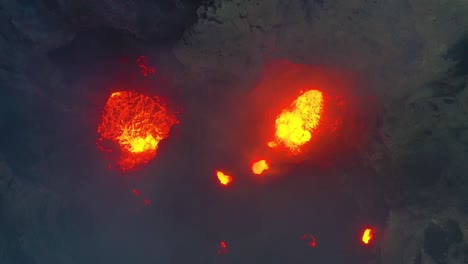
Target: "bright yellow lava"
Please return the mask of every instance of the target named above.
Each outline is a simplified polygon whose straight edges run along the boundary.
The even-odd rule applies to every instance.
[[[362,238],[362,242],[366,244],[368,244],[372,238],[373,237],[372,234],[372,230],[370,228],[366,228],[364,232]]]
[[[319,123],[323,109],[323,95],[321,91],[315,90],[309,90],[301,95],[292,103],[290,107],[284,110],[276,119],[276,127],[275,140],[271,142],[268,142],[268,146],[273,148],[281,144],[287,147],[294,152],[300,152],[300,147],[311,139],[313,130],[315,130],[319,124]]]
[[[226,174],[221,171],[216,171],[216,175],[218,179],[221,184],[226,186],[230,184],[232,181],[233,180],[232,177]]]
[[[157,149],[159,141],[162,139],[160,138],[156,139],[152,136],[154,135],[148,134],[145,138],[141,137],[138,137],[132,138],[132,135],[124,132],[118,139],[121,141],[123,145],[127,145],[128,146],[128,150],[133,153],[141,153],[147,151],[154,151]]]
[[[269,165],[267,161],[265,160],[260,160],[253,163],[251,169],[252,167],[252,172],[257,175],[259,175],[263,173],[265,171],[269,169]]]

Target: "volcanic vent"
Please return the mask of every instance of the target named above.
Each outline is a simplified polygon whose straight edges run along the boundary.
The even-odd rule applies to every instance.
[[[127,171],[144,164],[153,159],[156,155],[159,143],[168,136],[172,126],[178,122],[174,114],[170,112],[165,104],[160,98],[156,97],[152,98],[136,92],[122,91],[112,92],[106,104],[103,113],[101,122],[98,128],[98,132],[101,136],[98,141],[98,147],[105,152],[120,151],[120,156],[117,163],[123,171]],[[105,140],[117,143],[120,149],[106,149],[104,145]]]

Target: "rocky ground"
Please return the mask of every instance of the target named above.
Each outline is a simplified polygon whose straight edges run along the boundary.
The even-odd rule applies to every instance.
[[[177,263],[177,243],[158,240],[160,244],[140,247],[129,245],[113,246],[114,252],[131,251],[127,259],[106,251],[106,245],[113,239],[111,217],[120,217],[122,213],[111,207],[119,192],[125,189],[126,179],[114,184],[110,193],[102,194],[112,181],[108,178],[95,176],[108,174],[94,145],[96,112],[107,90],[128,66],[116,66],[121,56],[132,58],[142,53],[159,65],[165,65],[161,72],[173,86],[180,87],[185,96],[198,102],[186,102],[187,108],[194,111],[185,118],[187,126],[198,123],[197,114],[205,114],[217,108],[198,103],[212,94],[220,98],[249,92],[258,79],[265,62],[277,58],[287,59],[293,62],[350,69],[367,82],[364,92],[375,95],[382,106],[375,139],[369,139],[369,147],[359,155],[360,166],[368,169],[376,184],[368,187],[378,189],[383,196],[386,213],[378,257],[372,263],[393,264],[468,263],[468,3],[464,0],[237,0],[192,1],[67,0],[1,0],[0,5],[0,132],[0,263],[81,263],[91,259],[101,263],[173,263]],[[151,168],[159,166],[158,175],[167,174],[179,152],[192,150],[175,141],[177,148],[144,173],[151,176]],[[127,239],[150,239],[151,234],[122,230]],[[170,241],[183,239],[186,235],[174,230],[164,233]],[[163,192],[159,182],[146,185],[146,192]],[[172,228],[170,216],[153,223]],[[190,131],[192,138],[200,139],[204,130],[197,128]],[[360,208],[364,212],[372,206],[361,200]],[[146,225],[148,220],[135,220],[134,225]],[[141,218],[155,219],[155,211]],[[180,167],[176,173],[186,174],[191,172]],[[160,248],[148,257],[151,246]],[[216,262],[202,258],[194,263]],[[195,245],[193,250],[205,250],[205,246]],[[182,178],[161,181],[179,183]],[[153,234],[162,230],[155,227],[148,232]],[[162,211],[172,212],[169,205]],[[93,249],[84,249],[89,242]],[[200,184],[195,178],[189,183]],[[229,147],[218,147],[223,152]],[[195,219],[193,230],[200,219]],[[189,132],[178,132],[186,136]]]

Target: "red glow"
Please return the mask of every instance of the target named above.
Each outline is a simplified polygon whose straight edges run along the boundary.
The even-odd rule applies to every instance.
[[[144,202],[144,206],[149,206],[151,203],[152,202],[148,199],[144,199],[143,202]]]
[[[222,241],[221,241],[218,246],[217,254],[220,255],[224,255],[228,254],[228,248],[226,242]]]
[[[269,164],[266,160],[262,159],[264,160],[260,160],[253,163],[251,168],[253,173],[257,175],[259,175],[263,173],[265,171],[269,169]]]
[[[216,171],[216,175],[219,181],[222,185],[226,186],[232,183],[233,180],[231,176],[226,174],[221,171]]]
[[[296,164],[309,159],[317,164],[323,164],[328,160],[340,161],[357,146],[368,141],[369,133],[373,131],[379,112],[377,103],[370,100],[372,96],[364,81],[360,80],[359,75],[345,69],[319,67],[311,65],[294,63],[284,60],[271,60],[265,64],[261,79],[249,97],[252,106],[246,119],[253,125],[249,126],[249,135],[253,144],[248,145],[244,151],[255,157],[268,157],[268,161],[276,166],[275,172],[287,167],[283,165],[292,163]]]
[[[134,188],[132,191],[134,195],[138,197],[140,194],[139,190],[138,190]]]
[[[374,235],[372,229],[368,228],[366,228],[363,233],[362,236],[361,240],[365,245],[366,243],[366,245],[370,243],[373,238]]]
[[[104,147],[104,141],[114,142],[118,144],[120,148],[120,157],[117,163],[124,172],[132,169],[139,165],[145,164],[154,158],[160,141],[167,137],[172,126],[178,122],[174,114],[170,112],[160,98],[156,97],[152,98],[135,92],[123,91],[111,93],[105,107],[102,116],[102,120],[98,128],[98,133],[102,136],[98,140],[97,144],[99,149],[108,153],[111,153],[113,149]]]
[[[307,241],[308,245],[313,248],[317,247],[316,246],[316,237],[312,235],[308,234],[310,235],[304,234],[305,235],[301,236],[301,240]]]
[[[154,67],[150,67],[147,58],[144,56],[139,56],[136,61],[137,65],[140,69],[140,71],[146,78],[149,74],[153,75],[156,74],[156,70]]]
[[[127,63],[130,61],[126,58],[124,57],[120,57],[122,58],[119,58],[119,62],[123,64]]]

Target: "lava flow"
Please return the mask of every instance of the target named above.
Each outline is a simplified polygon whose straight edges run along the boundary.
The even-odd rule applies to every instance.
[[[275,173],[270,168],[272,174],[288,169],[288,164],[298,164],[306,160],[312,161],[316,164],[322,164],[329,160],[337,162],[347,159],[346,155],[369,138],[368,133],[374,128],[374,120],[379,120],[375,116],[379,112],[375,101],[370,100],[371,95],[367,90],[367,85],[353,72],[345,69],[322,67],[304,64],[293,63],[286,60],[272,60],[265,64],[261,79],[250,95],[251,105],[247,119],[251,125],[247,128],[250,132],[252,144],[246,144],[245,152],[249,153],[248,161],[253,162],[252,158],[267,157],[269,162],[275,166]]]
[[[225,186],[229,185],[233,180],[231,176],[226,174],[221,171],[216,171],[216,175],[220,183]]]
[[[253,163],[251,169],[252,167],[252,172],[257,175],[259,175],[263,173],[265,171],[269,169],[269,165],[267,161],[265,160],[260,160]]]
[[[112,149],[106,149],[104,146],[104,140],[117,143],[120,148],[120,157],[117,163],[124,172],[132,169],[139,165],[145,164],[155,157],[160,141],[167,137],[172,126],[178,123],[175,115],[169,112],[165,105],[158,97],[152,98],[135,92],[125,91],[113,92],[107,102],[104,109],[101,122],[98,128],[98,132],[101,136],[98,141],[98,147],[107,152],[112,152]]]
[[[373,234],[372,229],[368,228],[366,228],[363,233],[362,238],[363,239],[361,239],[364,244],[369,244],[373,237]]]
[[[301,146],[310,141],[313,132],[319,124],[323,109],[323,95],[321,91],[315,90],[309,90],[302,94],[286,109],[275,119],[276,126],[275,139],[267,143],[269,147],[274,148],[280,145],[284,145],[294,153],[299,153]]]

